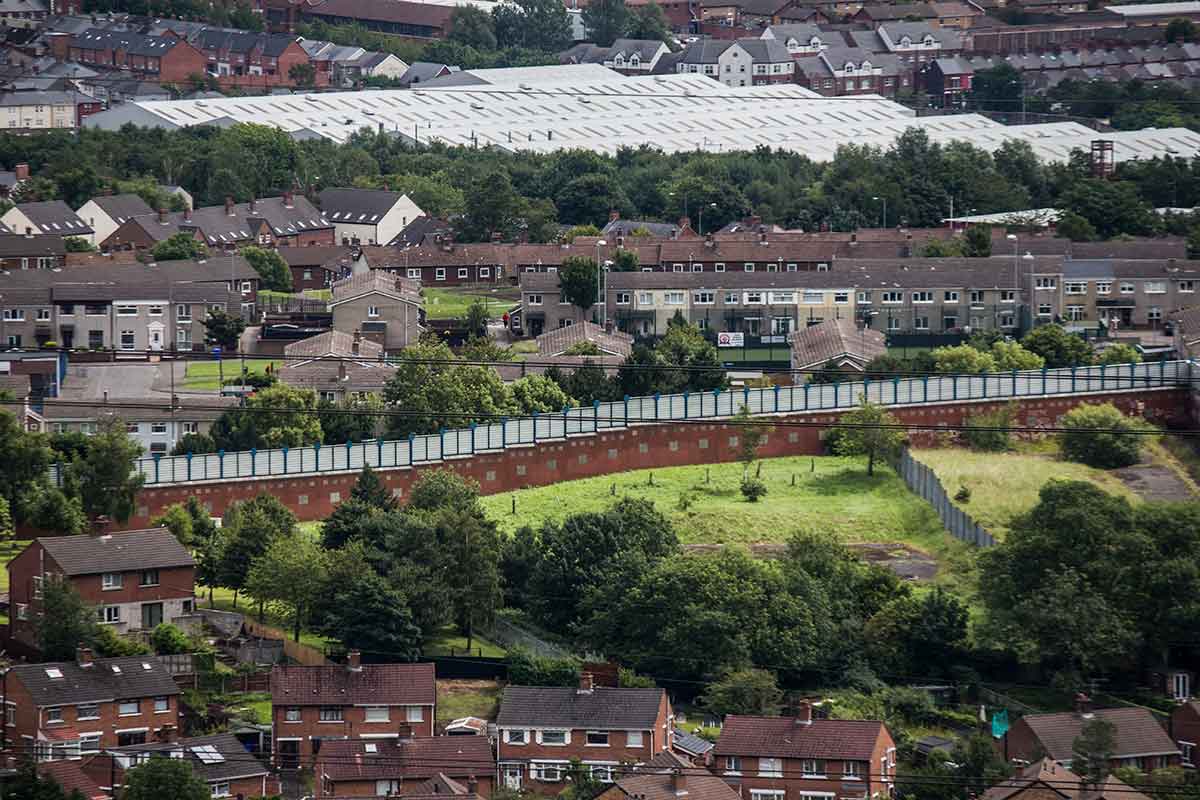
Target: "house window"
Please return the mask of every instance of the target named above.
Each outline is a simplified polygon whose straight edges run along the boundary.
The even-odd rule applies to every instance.
[[[684,271],[684,265],[681,263],[674,263],[672,267],[672,272],[680,273]]]
[[[1102,281],[1096,283],[1096,290],[1097,294],[1110,294],[1112,287],[1112,283],[1107,281]]]
[[[1181,763],[1185,766],[1192,766],[1194,763],[1194,758],[1195,744],[1190,742],[1180,741],[1177,743],[1181,753]]]
[[[1015,297],[1016,293],[1012,290],[1002,290],[1000,294],[1000,298],[1001,302],[1006,303],[1011,303],[1015,302]]]
[[[914,319],[914,330],[929,330],[929,316],[916,316]]]
[[[728,774],[741,774],[741,763],[740,756],[727,756],[725,760],[725,772]]]
[[[101,734],[88,734],[86,735],[81,735],[79,741],[79,749],[81,754],[98,753],[100,749]]]
[[[1120,294],[1133,294],[1135,290],[1134,284],[1130,282],[1121,282],[1119,288]]]
[[[369,305],[367,309],[367,314],[369,318],[375,318],[379,317],[379,308],[373,305]]]
[[[653,294],[649,292],[640,292],[638,296],[638,304],[644,306],[653,306]]]
[[[116,316],[137,316],[137,307],[130,305],[120,305],[116,307]]]
[[[759,758],[759,777],[771,777],[775,778],[782,777],[782,760],[779,758]]]
[[[159,571],[156,569],[151,569],[141,571],[140,584],[142,586],[157,586],[159,583]]]
[[[482,266],[478,268],[478,278],[490,278],[490,267]]]
[[[615,301],[617,305],[626,305],[630,304],[631,298],[631,294],[628,292],[618,292],[616,295],[616,299]]]
[[[825,761],[818,759],[803,759],[801,762],[801,770],[802,776],[806,778],[811,777],[825,777]]]
[[[860,291],[857,295],[857,299],[858,303],[863,304],[871,304],[871,293],[868,291]]]
[[[5,309],[3,313],[3,319],[6,321],[23,321],[25,317],[23,309]]]
[[[786,263],[786,272],[796,272],[798,269],[798,265],[795,263]]]
[[[284,720],[286,722],[301,722],[301,707],[285,707]]]
[[[365,721],[370,723],[389,722],[389,708],[386,706],[371,706],[365,708]]]
[[[445,268],[435,268],[435,280],[442,281],[446,279],[446,272]]]
[[[1161,321],[1162,315],[1162,309],[1158,306],[1151,306],[1147,312],[1147,318],[1149,322],[1154,323]]]
[[[219,781],[211,784],[212,797],[217,798],[227,797],[231,796],[230,785],[229,781]]]
[[[1162,281],[1145,281],[1143,284],[1143,289],[1146,294],[1160,294],[1166,292],[1166,283]]]
[[[419,280],[421,277],[421,272],[420,268],[408,268],[407,271],[407,277],[410,279],[415,279]]]
[[[46,723],[59,723],[63,721],[62,711],[61,707],[51,707],[46,709]]]
[[[643,733],[639,731],[631,731],[626,734],[626,740],[627,747],[634,748],[639,748],[643,746]]]
[[[822,304],[824,301],[824,292],[817,290],[805,290],[803,294],[803,304]]]
[[[184,304],[178,304],[176,310],[177,321],[191,321],[191,309],[190,305]]]
[[[252,286],[250,281],[242,281],[240,285],[240,291],[243,295],[251,292]]]
[[[699,263],[693,263],[691,266],[691,271],[694,273],[698,273],[703,271],[703,265]]]
[[[376,782],[375,794],[380,797],[387,797],[399,794],[401,781],[394,779],[377,779]]]
[[[343,722],[343,709],[339,706],[321,706],[319,712],[319,722]]]
[[[972,290],[969,294],[969,300],[972,305],[982,305],[984,301],[984,291]]]
[[[535,780],[552,783],[560,782],[562,777],[562,765],[557,763],[534,762],[531,766],[532,773]]]
[[[194,434],[198,432],[198,422],[182,422],[181,426],[183,434]]]
[[[118,746],[123,747],[138,745],[146,743],[146,731],[133,731],[118,733]]]
[[[897,291],[886,291],[882,293],[881,301],[885,304],[898,304],[903,302],[903,297],[901,292]]]
[[[785,796],[785,791],[776,789],[752,789],[750,792],[750,800],[784,800]]]
[[[153,316],[162,316],[163,312],[163,306],[149,306],[148,309],[148,315]]]
[[[18,603],[16,606],[16,617],[20,620],[29,620],[29,609],[28,604]]]
[[[1087,282],[1066,282],[1064,285],[1064,293],[1070,295],[1078,295],[1085,294],[1087,290]]]
[[[959,302],[959,293],[956,291],[946,291],[944,294],[944,302],[951,303],[955,303]]]
[[[312,270],[310,269],[304,269],[303,272],[303,280],[311,280],[313,275]]]
[[[421,706],[408,706],[406,710],[406,722],[419,722],[423,721],[423,710]]]
[[[532,294],[527,296],[527,304],[531,306],[541,306],[543,303],[543,296],[540,294]]]
[[[504,734],[506,743],[518,745],[523,745],[527,743],[527,731],[522,729],[509,729],[511,730],[506,730]]]
[[[1180,281],[1178,284],[1178,291],[1184,293],[1190,293],[1194,292],[1194,281],[1189,280],[1185,281]],[[38,319],[41,319],[40,315]]]
[[[721,262],[717,262],[715,265],[715,272],[726,272],[726,267],[725,263]]]
[[[613,783],[613,765],[591,765],[590,773],[593,779],[602,783]]]
[[[1085,319],[1085,313],[1084,306],[1080,305],[1068,305],[1066,308],[1066,315],[1068,320],[1073,321],[1081,321]]]
[[[154,713],[164,713],[169,712],[170,708],[169,697],[166,696],[154,697]]]
[[[459,268],[457,273],[458,279],[467,279],[469,276],[469,268]]]
[[[700,305],[712,305],[715,301],[715,293],[711,291],[698,291],[693,293],[693,303]]]
[[[684,293],[681,291],[672,291],[666,293],[666,305],[682,305],[684,301]]]
[[[834,300],[835,304],[845,304],[849,302],[849,291],[836,291],[834,294]]]
[[[76,720],[98,719],[100,717],[99,706],[96,704],[81,704],[76,707]]]
[[[762,304],[763,300],[763,293],[755,291],[756,292],[747,292],[745,296],[745,304]]]
[[[137,715],[140,711],[140,701],[136,699],[132,700],[127,700],[119,702],[118,714],[123,716]]]
[[[37,312],[37,317],[36,317],[38,321],[48,321],[51,317],[49,309],[38,309]],[[1184,290],[1181,283],[1181,291],[1190,291],[1190,289]]]
[[[90,316],[107,316],[107,306],[100,304],[85,304],[85,315]]]
[[[844,768],[843,779],[850,780],[861,780],[863,776],[863,766],[862,762],[854,761],[844,761]]]
[[[541,739],[541,743],[545,745],[563,745],[567,744],[567,732],[563,730],[548,730],[542,732]]]
[[[102,590],[111,590],[120,589],[122,585],[122,573],[116,572],[102,573]]]
[[[933,293],[929,291],[912,292],[912,303],[933,303]]]
[[[752,262],[745,262],[744,265],[744,272],[755,272],[755,264]]]
[[[586,731],[586,745],[591,746],[602,746],[607,747],[609,744],[609,734],[605,731]]]
[[[156,434],[167,434],[167,423],[163,422],[157,423],[151,423],[151,433]]]
[[[135,332],[131,330],[120,330],[120,348],[123,350],[134,350],[136,347],[135,336]]]
[[[890,331],[897,331],[901,330],[901,322],[900,318],[896,317],[889,317],[887,321],[887,329]]]
[[[1000,327],[1007,328],[1015,327],[1014,321],[1015,317],[1011,312],[1005,312],[999,316],[999,321]]]
[[[1035,283],[1035,285],[1038,290],[1046,290],[1055,289],[1057,284],[1056,279],[1051,277],[1037,277]]]

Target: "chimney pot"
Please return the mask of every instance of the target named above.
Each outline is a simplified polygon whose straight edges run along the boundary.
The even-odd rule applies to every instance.
[[[76,656],[77,664],[82,668],[88,668],[92,667],[94,663],[93,658],[93,652],[91,648],[83,646],[79,646],[76,650]]]
[[[14,176],[16,181],[20,181],[27,180],[30,176],[30,169],[28,163],[19,163],[14,166]]]
[[[234,201],[232,196],[226,196],[225,201],[225,208],[227,216],[234,216]]]
[[[592,673],[584,671],[580,675],[579,686],[578,693],[590,693],[594,691],[594,677]]]
[[[160,224],[166,224],[167,220],[167,212],[165,208],[158,208],[158,220]]]
[[[804,726],[811,725],[812,721],[812,706],[809,700],[803,700],[798,704],[797,715],[795,719],[795,724]]]
[[[678,225],[681,231],[685,230],[690,228],[690,218],[687,216],[683,216],[679,218]]]
[[[252,213],[256,211],[256,198],[252,197],[249,202],[249,211]]]
[[[293,198],[293,194],[291,190],[284,192],[283,198],[284,202],[284,206],[289,209],[292,208],[294,203]]]
[[[609,222],[615,222],[620,219],[620,215],[618,210],[612,209],[609,213]]]
[[[688,794],[687,783],[687,777],[681,769],[677,768],[672,771],[672,788],[673,792],[676,797],[683,797]]]
[[[185,222],[191,222],[192,216],[192,210],[190,206],[187,206],[184,211],[184,218]]]
[[[351,671],[357,672],[362,670],[361,661],[361,653],[357,650],[350,650],[347,655],[347,668]]]

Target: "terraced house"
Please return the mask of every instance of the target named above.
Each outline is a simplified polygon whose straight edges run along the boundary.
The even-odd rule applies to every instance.
[[[590,673],[582,674],[578,688],[510,686],[504,690],[497,719],[497,758],[502,785],[509,790],[529,789],[540,794],[555,795],[564,788],[567,769],[572,759],[578,759],[601,782],[612,783],[619,765],[646,764],[657,754],[670,749],[674,724],[674,713],[664,690],[596,687]]]

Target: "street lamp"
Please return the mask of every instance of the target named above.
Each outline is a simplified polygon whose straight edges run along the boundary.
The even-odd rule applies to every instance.
[[[697,232],[699,235],[703,235],[702,226],[702,219],[704,208],[704,206],[700,206],[698,213],[698,225]],[[709,208],[715,211],[717,208],[717,204],[714,202],[709,204]]]
[[[871,199],[882,202],[882,221],[881,228],[887,228],[886,198],[883,196],[873,196]]]
[[[604,298],[602,291],[602,279],[603,267],[601,257],[601,248],[608,244],[603,238],[596,241],[596,257],[595,261],[597,270],[597,306],[599,315],[598,322],[602,327],[604,324],[603,312]]]

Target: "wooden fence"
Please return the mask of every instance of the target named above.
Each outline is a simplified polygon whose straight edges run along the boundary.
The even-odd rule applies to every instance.
[[[258,637],[283,640],[284,654],[297,663],[308,666],[318,666],[330,663],[321,651],[305,644],[293,641],[286,633],[277,628],[260,623],[247,616],[244,620],[244,629],[249,635]]]

